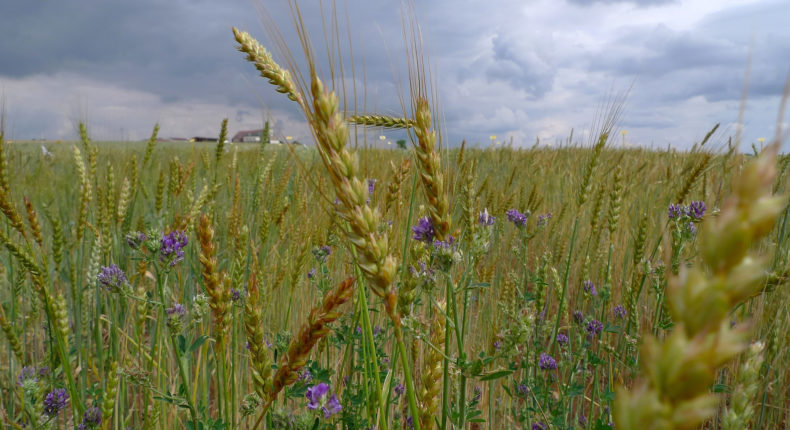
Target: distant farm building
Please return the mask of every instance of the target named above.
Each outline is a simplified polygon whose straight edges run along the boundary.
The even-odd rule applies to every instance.
[[[192,142],[217,142],[219,138],[215,137],[203,137],[195,136],[197,137],[190,138],[189,141]]]
[[[233,136],[232,141],[235,142],[253,142],[257,143],[261,142],[264,131],[262,128],[257,130],[252,130],[240,131]]]

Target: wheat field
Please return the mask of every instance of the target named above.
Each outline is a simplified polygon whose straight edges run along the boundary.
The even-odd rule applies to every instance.
[[[217,121],[218,143],[160,143],[155,127],[149,142],[94,142],[86,125],[80,125],[81,140],[52,145],[46,157],[34,143],[0,141],[0,235],[1,417],[4,428],[201,429],[413,429],[607,429],[786,428],[788,424],[789,295],[787,177],[790,157],[776,153],[781,133],[773,144],[741,154],[732,138],[713,124],[700,125],[706,136],[689,150],[625,148],[618,144],[618,102],[602,113],[591,142],[572,137],[560,146],[473,148],[443,143],[416,31],[406,32],[414,41],[402,117],[343,111],[343,93],[317,72],[312,50],[303,46],[309,69],[289,71],[249,34],[233,29],[239,50],[281,94],[303,110],[316,146],[227,144],[227,121]],[[406,129],[411,140],[407,149],[373,149],[354,135],[383,127]]]

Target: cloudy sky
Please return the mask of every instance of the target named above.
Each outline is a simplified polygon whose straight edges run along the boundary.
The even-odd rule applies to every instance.
[[[782,88],[790,70],[790,6],[786,0],[418,0],[416,10],[434,76],[447,144],[456,145],[462,140],[489,146],[489,135],[530,146],[538,136],[546,144],[566,138],[572,128],[578,137],[591,126],[601,102],[609,95],[631,89],[619,127],[627,131],[628,144],[686,147],[699,140],[714,123],[722,122],[722,136],[735,131],[747,65],[751,62],[744,133],[745,143],[774,134]],[[274,121],[278,135],[309,141],[309,135],[297,106],[272,90],[236,50],[230,27],[238,26],[270,45],[258,10],[263,3],[294,52],[298,53],[286,0],[74,0],[3,0],[0,6],[0,93],[5,97],[7,136],[14,139],[74,139],[76,122],[86,120],[95,139],[144,139],[157,121],[163,137],[216,136],[222,118],[229,117],[231,132],[260,127],[263,117]],[[367,109],[387,113],[399,113],[398,89],[405,72],[400,0],[347,0],[358,82],[363,69]],[[302,1],[302,11],[318,48],[322,48],[320,11],[315,0]]]

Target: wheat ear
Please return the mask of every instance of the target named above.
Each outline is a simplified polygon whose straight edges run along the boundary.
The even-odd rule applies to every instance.
[[[202,267],[201,273],[204,281],[204,285],[209,298],[209,305],[213,314],[218,348],[222,349],[229,323],[228,316],[228,312],[231,295],[230,290],[226,282],[222,282],[217,267],[217,263],[215,247],[213,242],[214,230],[211,225],[209,217],[205,214],[201,214],[197,230],[200,246],[200,252],[199,257]]]
[[[428,209],[437,239],[442,241],[447,240],[451,230],[451,220],[449,212],[449,201],[445,187],[440,157],[436,147],[436,132],[432,128],[432,122],[429,102],[424,97],[417,97],[415,104],[415,125],[413,129],[417,138],[416,153],[421,169],[421,180],[428,205]]]
[[[262,77],[266,78],[271,84],[275,86],[278,92],[285,94],[292,100],[304,107],[304,100],[293,80],[289,71],[282,68],[274,61],[270,53],[256,40],[249,33],[236,29],[234,26],[233,30],[234,36],[239,45],[239,51],[247,54],[247,60],[253,63],[260,73]]]
[[[351,298],[354,291],[355,278],[351,277],[340,283],[334,290],[329,292],[324,296],[321,304],[311,310],[307,320],[301,327],[297,335],[291,342],[286,356],[273,378],[271,387],[268,393],[261,417],[263,417],[280,391],[286,386],[293,384],[298,378],[298,371],[305,366],[311,350],[318,342],[329,333],[329,325],[341,316],[340,307]]]
[[[443,356],[439,351],[444,350],[445,336],[445,322],[444,303],[439,303],[431,324],[430,341],[433,347],[429,346],[426,355],[421,378],[422,386],[418,396],[420,404],[420,413],[419,420],[423,429],[429,429],[433,428],[433,417],[436,416],[438,405],[439,392],[441,387],[440,382],[442,378],[443,366]]]
[[[724,204],[717,218],[704,221],[699,235],[700,251],[704,267],[682,268],[679,275],[671,277],[667,289],[668,307],[677,325],[663,343],[653,337],[647,337],[642,345],[641,366],[646,378],[638,383],[632,391],[618,390],[614,416],[618,429],[650,428],[657,429],[695,429],[715,413],[718,400],[708,389],[715,381],[718,368],[732,359],[746,347],[748,328],[730,328],[728,315],[733,307],[761,290],[767,278],[763,262],[748,255],[748,249],[772,230],[787,201],[785,196],[771,196],[776,169],[775,159],[778,145],[773,145],[757,159],[746,165],[740,176],[733,181],[733,193]]]
[[[352,115],[347,118],[348,122],[360,125],[369,126],[374,126],[388,128],[408,129],[415,125],[415,121],[411,119],[407,118],[392,117],[380,115]]]
[[[358,265],[368,280],[372,291],[385,301],[386,312],[397,326],[401,323],[396,308],[397,296],[391,285],[397,269],[397,262],[390,252],[389,238],[386,233],[381,233],[381,213],[367,204],[368,188],[358,177],[358,158],[356,153],[349,150],[347,143],[348,130],[339,109],[338,98],[334,92],[327,91],[318,77],[313,75],[311,88],[314,112],[308,112],[308,116],[316,137],[321,156],[337,192],[340,205],[336,205],[338,215],[348,223],[347,237],[357,251]]]
[[[267,398],[267,392],[271,387],[271,375],[272,369],[268,349],[264,343],[263,318],[259,295],[257,267],[257,259],[253,252],[253,269],[249,276],[248,291],[244,306],[244,326],[250,353],[250,362],[252,369],[253,384],[256,392],[261,399]]]

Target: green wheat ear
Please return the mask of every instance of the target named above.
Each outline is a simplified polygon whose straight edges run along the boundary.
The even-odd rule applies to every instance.
[[[776,171],[776,144],[746,166],[740,175],[733,180],[733,193],[725,202],[718,217],[705,220],[699,234],[700,249],[704,267],[682,268],[679,275],[671,278],[667,290],[669,308],[677,324],[673,332],[662,342],[653,337],[646,338],[642,347],[641,366],[645,376],[631,391],[618,390],[614,418],[619,429],[651,428],[658,429],[694,429],[715,413],[719,398],[709,392],[709,388],[715,381],[717,370],[745,349],[748,330],[744,328],[731,329],[728,316],[732,308],[761,290],[767,278],[764,263],[748,254],[749,248],[773,229],[778,216],[784,209],[787,202],[786,196],[772,196],[772,186]]]
[[[408,129],[415,125],[415,121],[411,119],[385,116],[379,115],[352,115],[347,118],[348,122],[360,125],[381,127],[388,128]]]

